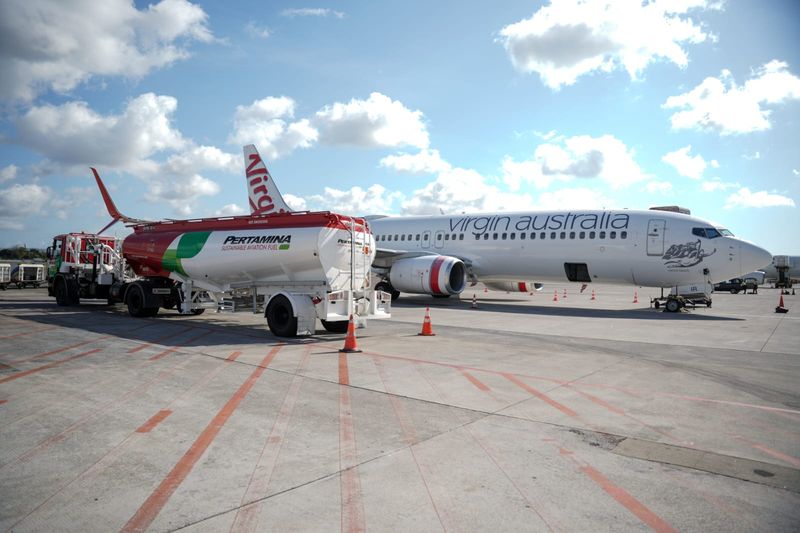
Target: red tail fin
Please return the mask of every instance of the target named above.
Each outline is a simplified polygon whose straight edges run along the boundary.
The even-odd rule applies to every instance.
[[[123,222],[136,224],[143,223],[149,223],[149,221],[131,218],[124,215],[118,210],[106,188],[97,171],[94,167],[90,167],[93,173],[108,211],[113,220],[97,233],[102,234],[107,229],[118,221],[122,220]]]

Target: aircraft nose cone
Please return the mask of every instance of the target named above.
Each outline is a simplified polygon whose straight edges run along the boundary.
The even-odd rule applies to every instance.
[[[740,245],[740,264],[743,274],[762,268],[771,264],[772,260],[772,255],[766,250],[758,246],[743,241]]]

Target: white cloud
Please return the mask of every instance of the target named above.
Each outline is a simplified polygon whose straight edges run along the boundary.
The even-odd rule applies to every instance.
[[[792,173],[796,176],[800,176],[800,171],[799,171],[796,169],[792,169]]]
[[[252,20],[249,20],[245,26],[245,32],[252,37],[261,39],[265,39],[269,37],[271,33],[267,27],[263,26]]]
[[[190,55],[183,43],[191,40],[208,42],[214,39],[207,25],[207,15],[202,8],[185,0],[164,0],[143,10],[137,9],[131,0],[107,0],[100,2],[85,0],[66,2],[55,0],[7,0],[0,3],[0,70],[0,99],[30,101],[46,90],[65,92],[94,77],[107,76],[142,77],[154,69],[165,67]]]
[[[10,164],[0,169],[0,183],[16,179],[19,170],[17,166],[13,164]]]
[[[401,208],[402,214],[419,215],[446,213],[494,211],[508,211],[528,209],[533,203],[530,195],[505,192],[496,187],[487,183],[487,179],[475,170],[460,168],[453,168],[439,174],[436,179],[412,194],[410,199],[402,202]]]
[[[744,207],[750,207],[757,208],[783,206],[795,207],[795,203],[793,199],[785,196],[764,191],[752,192],[748,187],[743,187],[728,197],[724,206],[725,208]]]
[[[9,187],[0,190],[0,228],[18,230],[23,228],[22,219],[31,215],[41,214],[52,198],[52,190],[48,187],[35,184],[14,184]]]
[[[284,9],[281,13],[282,16],[291,18],[298,17],[334,17],[342,20],[346,15],[345,13],[325,8],[291,8],[289,9]]]
[[[56,217],[62,220],[67,220],[71,214],[84,204],[91,198],[97,198],[97,189],[93,187],[70,187],[64,191],[60,191],[57,195],[53,195],[49,205],[53,208]]]
[[[285,201],[290,208],[295,211],[304,211],[308,210],[307,204],[305,199],[291,194],[282,194]]]
[[[739,183],[726,182],[722,181],[720,177],[715,177],[710,180],[704,181],[701,185],[701,189],[705,192],[725,191],[725,190],[733,188],[740,187]]]
[[[352,99],[349,103],[335,103],[318,111],[312,120],[313,126],[320,130],[320,143],[335,145],[348,145],[360,147],[388,147],[413,146],[427,149],[429,142],[428,134],[421,111],[411,111],[400,102],[380,93],[374,92],[365,100]]]
[[[650,63],[664,59],[684,69],[688,63],[688,57],[683,45],[703,42],[710,38],[701,25],[687,15],[689,10],[710,8],[706,0],[691,0],[680,3],[667,0],[644,3],[640,0],[552,0],[550,4],[541,8],[529,18],[506,26],[500,30],[499,41],[503,43],[515,68],[524,73],[538,72],[544,84],[553,89],[572,84],[581,76],[596,71],[609,72],[623,67],[632,79],[636,79]]]
[[[624,187],[650,178],[635,161],[635,152],[612,135],[593,137],[583,135],[560,140],[559,144],[545,143],[537,146],[532,159],[519,162],[507,157],[503,163],[503,179],[512,191],[518,190],[522,183],[532,183],[538,188],[547,188],[555,181],[570,181],[578,178],[603,180],[616,189]]]
[[[652,194],[664,194],[668,193],[672,191],[673,187],[671,182],[657,181],[649,181],[645,187],[645,191]]]
[[[675,151],[668,153],[661,158],[664,162],[674,167],[679,175],[697,180],[702,179],[703,173],[707,167],[707,163],[701,155],[690,156],[691,145],[688,145]],[[718,164],[714,165],[717,161],[713,161],[712,166],[718,167]]]
[[[171,175],[187,176],[199,171],[207,169],[224,171],[231,174],[238,174],[244,175],[244,168],[241,154],[236,155],[224,152],[213,146],[190,146],[186,150],[172,155],[168,158],[161,171]]]
[[[67,164],[89,164],[106,166],[123,169],[164,149],[179,149],[184,146],[185,142],[180,132],[172,127],[172,116],[177,107],[177,100],[172,97],[145,93],[129,101],[123,115],[100,115],[83,102],[71,102],[58,106],[46,105],[29,109],[16,123],[18,135],[23,144],[56,161]]]
[[[218,194],[219,186],[200,172],[212,170],[241,175],[243,169],[241,156],[226,153],[213,146],[199,146],[184,138],[172,123],[177,104],[176,98],[147,93],[130,100],[121,115],[101,115],[82,102],[72,102],[58,106],[46,105],[32,108],[17,120],[17,132],[22,143],[49,158],[35,166],[42,175],[58,172],[86,173],[86,166],[92,166],[126,172],[144,181],[147,187],[145,194],[149,199],[168,203],[181,215],[189,215],[199,197]],[[169,154],[165,161],[161,162],[152,158]]]
[[[379,164],[384,167],[391,168],[400,172],[405,172],[413,174],[433,174],[446,171],[452,168],[450,164],[442,159],[438,150],[432,149],[424,149],[415,154],[401,153],[387,156],[381,159]]]
[[[307,201],[318,209],[323,209],[350,214],[371,214],[391,212],[393,204],[402,196],[396,192],[389,192],[383,185],[375,184],[366,189],[356,186],[348,190],[340,190],[328,187],[324,187],[324,194],[311,196]]]
[[[202,196],[212,196],[217,194],[220,190],[217,183],[198,174],[193,175],[179,179],[169,179],[153,178],[148,181],[148,196],[154,201],[165,201],[178,213],[183,216],[191,215],[193,208],[193,203]]]
[[[250,144],[255,144],[262,155],[268,159],[276,159],[290,153],[298,148],[307,148],[317,141],[319,134],[306,118],[293,122],[295,106],[294,100],[285,96],[279,97],[269,97],[254,101],[250,106],[237,106],[234,121],[234,130],[229,138],[229,142],[241,145]]]
[[[245,208],[236,204],[227,204],[215,212],[215,216],[220,217],[233,216],[240,215],[244,215],[248,213]]]
[[[668,98],[662,107],[669,109],[680,109],[670,117],[672,129],[693,129],[711,131],[716,131],[723,135],[747,133],[766,130],[771,128],[770,118],[772,111],[763,106],[780,104],[790,100],[800,99],[800,79],[789,72],[787,64],[776,59],[760,67],[743,86],[737,86],[730,72],[724,69],[719,78],[709,77],[689,92]]]

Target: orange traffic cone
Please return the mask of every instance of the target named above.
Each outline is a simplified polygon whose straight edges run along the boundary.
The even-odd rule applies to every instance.
[[[355,332],[355,325],[353,316],[351,313],[349,320],[345,342],[344,347],[338,351],[340,352],[355,353],[362,352],[357,347]]]
[[[775,309],[776,314],[777,313],[788,313],[788,308],[785,307],[784,304],[783,294],[781,294],[778,305]]]
[[[566,299],[567,297],[567,290],[565,287],[563,293],[563,298]]]
[[[558,301],[558,295],[557,290],[558,289],[554,290],[554,294],[553,301],[556,302]]]
[[[590,300],[596,300],[596,294],[594,289],[593,288]]]
[[[430,313],[429,307],[426,307],[426,311],[421,332],[417,334],[420,336],[435,336],[435,333],[433,333],[431,324]]]
[[[638,303],[638,291],[635,291],[634,296],[634,298],[632,303]]]
[[[474,295],[473,293],[472,305],[471,303],[471,309],[478,309],[478,306],[475,293]]]

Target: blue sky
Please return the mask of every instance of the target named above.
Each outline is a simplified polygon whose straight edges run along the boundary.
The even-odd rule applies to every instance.
[[[240,146],[255,142],[290,205],[299,209],[327,209],[359,214],[428,214],[530,209],[633,208],[678,204],[778,254],[800,255],[800,45],[800,3],[733,0],[486,2],[193,2],[173,0],[158,2],[9,0],[0,5],[0,246],[19,244],[42,248],[59,231],[97,231],[109,220],[87,167],[97,165],[122,212],[139,218],[181,218],[243,213],[247,203]]]

